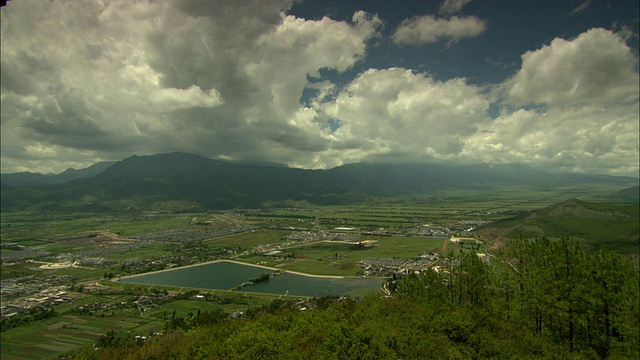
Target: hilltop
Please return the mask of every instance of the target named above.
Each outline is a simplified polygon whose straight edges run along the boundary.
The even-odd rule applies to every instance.
[[[528,237],[545,237],[558,238],[564,236],[570,236],[594,249],[598,249],[604,247],[625,253],[637,253],[640,243],[638,218],[639,214],[639,204],[617,205],[587,202],[576,199],[571,199],[561,203],[528,213],[523,214],[488,225],[482,229],[482,233],[486,236],[490,234],[499,235],[507,238]]]

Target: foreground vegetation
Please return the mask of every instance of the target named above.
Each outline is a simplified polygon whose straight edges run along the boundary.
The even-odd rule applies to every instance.
[[[261,350],[265,357],[320,357],[321,353],[332,355],[340,344],[350,348],[358,335],[380,357],[419,358],[418,352],[433,352],[432,358],[583,357],[637,358],[637,354],[629,351],[628,331],[619,328],[620,307],[627,306],[624,323],[637,318],[634,308],[597,293],[593,284],[607,272],[597,275],[592,264],[609,262],[621,269],[638,262],[638,205],[617,206],[583,202],[599,200],[594,191],[483,192],[479,191],[389,199],[355,205],[241,210],[201,213],[184,213],[162,210],[150,212],[88,213],[24,212],[1,213],[2,248],[3,316],[14,303],[30,303],[27,298],[43,298],[39,288],[4,297],[9,285],[26,281],[67,293],[68,302],[38,307],[2,320],[2,359],[43,359],[74,352],[88,343],[81,355],[93,357],[103,353],[86,352],[95,345],[107,352],[131,345],[131,354],[145,358],[142,342],[133,337],[164,333],[147,341],[153,347],[184,335],[202,337],[203,358],[251,356],[251,341],[275,343],[274,349]],[[437,264],[453,271],[389,282],[394,299],[366,298],[360,302],[317,299],[315,306],[299,305],[300,297],[284,296],[273,304],[274,296],[205,289],[197,289],[206,298],[198,300],[188,289],[111,282],[122,276],[222,259],[231,259],[313,274],[359,276],[366,270],[360,261],[374,258],[409,259],[438,253]],[[557,294],[562,282],[548,279],[564,272],[564,267],[548,267],[552,261],[534,257],[516,261],[514,242],[509,253],[500,249],[516,236],[547,237],[553,241],[523,242],[522,248],[562,255],[557,240],[568,233],[588,252],[572,261],[570,275],[576,285],[565,298]],[[459,295],[462,282],[456,280],[458,265],[461,249],[474,257],[476,252],[489,254],[492,263],[472,270],[484,275],[482,290],[470,299]],[[345,236],[373,242],[371,247],[355,247],[351,240],[307,241],[306,234],[328,234],[338,227],[352,227],[357,230]],[[480,243],[455,244],[447,236],[474,236]],[[168,291],[173,297],[169,300],[153,300],[155,309],[141,303],[143,297],[159,298]],[[594,251],[605,248],[622,255],[598,260]],[[216,334],[207,331],[219,331],[228,338],[215,344],[203,339]],[[79,259],[80,267],[45,267]],[[287,349],[308,346],[308,352],[286,355]],[[569,318],[573,319],[573,352],[568,337]],[[267,257],[263,252],[280,247],[281,254]],[[235,312],[245,312],[246,318],[228,319]],[[411,288],[441,290],[437,297],[433,291],[421,292]],[[252,333],[254,326],[274,333]],[[51,282],[53,278],[71,277],[65,282]],[[637,293],[626,292],[626,297],[637,300]],[[192,353],[180,353],[175,355],[193,359]],[[464,229],[484,223],[471,233]],[[349,350],[365,358],[368,353]],[[637,273],[628,280],[637,282]]]
[[[506,358],[629,359],[638,358],[639,277],[636,266],[621,256],[606,250],[587,253],[575,242],[565,239],[558,241],[521,239],[513,242],[492,259],[492,265],[488,265],[473,253],[461,253],[446,257],[440,272],[430,271],[393,281],[394,298],[368,297],[361,301],[350,299],[316,299],[317,307],[312,311],[300,311],[277,299],[258,310],[248,311],[246,317],[236,320],[218,312],[205,312],[181,321],[172,320],[165,335],[154,337],[144,342],[109,334],[75,354],[73,359],[195,359],[218,358],[307,359],[377,359],[432,358],[445,359]]]

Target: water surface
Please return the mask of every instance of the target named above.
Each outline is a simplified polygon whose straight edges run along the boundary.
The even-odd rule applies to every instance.
[[[276,270],[226,261],[215,262],[139,275],[120,279],[121,282],[138,284],[223,290],[229,290],[261,274],[274,272]],[[284,294],[306,296],[335,295],[345,295],[366,290],[378,290],[384,280],[364,278],[339,278],[313,277],[290,273],[286,273],[265,281],[243,287],[241,291],[275,294]]]

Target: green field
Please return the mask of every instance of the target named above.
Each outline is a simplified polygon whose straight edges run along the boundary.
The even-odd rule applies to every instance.
[[[113,316],[98,317],[94,316],[62,315],[24,325],[17,328],[10,329],[2,333],[2,359],[44,359],[57,358],[58,354],[75,350],[88,341],[95,340],[110,330],[119,331],[129,331],[135,334],[148,335],[149,324],[155,329],[159,325],[163,325],[154,320],[141,318],[135,314],[127,315],[119,311]]]
[[[48,251],[48,256],[109,247],[116,239],[173,229],[190,230],[227,229],[245,225],[262,227],[257,230],[209,239],[192,244],[164,242],[130,251],[110,252],[96,256],[117,262],[107,266],[44,270],[39,268],[40,263],[21,260],[2,264],[2,279],[33,275],[42,280],[52,275],[72,275],[76,284],[94,284],[97,280],[110,295],[76,294],[76,302],[57,306],[55,317],[30,323],[2,332],[2,359],[28,359],[55,358],[58,354],[71,351],[111,330],[143,335],[163,329],[167,313],[183,317],[198,311],[221,309],[228,313],[243,311],[269,303],[273,296],[222,291],[205,291],[216,296],[215,301],[191,300],[177,300],[141,314],[135,308],[117,309],[87,316],[68,313],[76,307],[94,302],[114,303],[132,297],[117,292],[141,294],[151,291],[177,291],[181,289],[107,282],[102,277],[111,272],[115,277],[125,275],[122,269],[123,261],[135,258],[141,263],[148,263],[171,256],[185,257],[181,264],[189,264],[189,257],[210,253],[251,263],[257,263],[282,269],[312,274],[354,276],[363,274],[358,262],[367,258],[391,258],[408,259],[429,252],[491,251],[493,236],[511,236],[558,232],[569,233],[578,238],[601,239],[599,244],[616,249],[620,244],[617,239],[638,242],[638,205],[627,206],[624,210],[604,204],[588,205],[588,211],[620,212],[626,215],[614,222],[609,218],[567,218],[538,216],[535,222],[522,220],[529,212],[546,208],[572,198],[591,200],[618,189],[592,189],[575,187],[556,191],[518,192],[512,188],[508,191],[449,193],[402,199],[388,199],[369,204],[291,209],[266,209],[194,214],[157,213],[109,215],[101,214],[1,213],[1,228],[2,242],[19,243],[24,249],[2,248],[3,255],[19,254],[26,251]],[[492,221],[496,227],[481,233],[486,242],[478,249],[449,242],[447,238],[413,237],[413,233],[422,225],[447,228],[461,221]],[[295,231],[330,231],[339,226],[356,228],[360,240],[375,240],[374,246],[356,249],[351,243],[325,241],[306,243],[286,238]],[[254,251],[259,248],[282,250],[277,256],[266,256]],[[361,234],[386,230],[391,236]]]
[[[230,314],[237,311],[245,311],[249,308],[261,306],[270,303],[272,297],[255,294],[244,296],[230,292],[216,291],[217,300],[223,304],[201,300],[179,300],[159,305],[158,309],[140,314],[136,308],[116,309],[90,315],[60,315],[44,320],[34,322],[4,331],[1,338],[1,359],[56,359],[60,353],[67,353],[76,350],[86,342],[95,340],[110,330],[117,332],[126,331],[135,335],[146,336],[154,332],[162,332],[165,324],[165,319],[174,316],[186,318],[189,313],[195,314],[199,311],[208,311],[220,309]],[[122,297],[118,295],[89,295],[72,303],[59,306],[57,312],[63,313],[73,308],[95,302],[112,303],[118,302]]]
[[[231,235],[208,240],[205,242],[210,246],[227,247],[231,248],[238,247],[252,247],[277,242],[284,238],[292,232],[284,230],[262,230],[260,230],[244,233]]]

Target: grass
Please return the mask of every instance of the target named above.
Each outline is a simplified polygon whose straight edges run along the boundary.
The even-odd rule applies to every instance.
[[[326,275],[351,276],[359,275],[362,269],[354,263],[350,263],[345,261],[319,260],[321,261],[304,259],[299,259],[284,263],[278,267],[288,270],[300,272],[309,274]]]
[[[439,249],[442,244],[442,242],[447,239],[422,237],[418,238],[408,237],[380,237],[374,248],[362,250],[362,252],[369,252],[370,257],[393,257],[404,258],[415,257],[424,252],[430,252],[435,249]]]
[[[151,321],[135,317],[111,317],[64,315],[60,315],[48,319],[34,322],[15,328],[4,331],[2,334],[1,359],[50,359],[57,358],[59,353],[64,353],[76,350],[86,342],[95,340],[110,330],[119,331],[134,331],[142,326],[147,325]]]
[[[60,353],[67,353],[78,349],[83,345],[98,338],[109,330],[130,332],[136,335],[147,335],[151,332],[162,332],[165,324],[164,313],[169,318],[175,309],[177,317],[187,317],[189,312],[196,314],[198,310],[207,311],[222,309],[226,312],[245,311],[249,308],[265,305],[270,302],[273,297],[253,294],[245,296],[239,294],[220,291],[214,291],[215,295],[222,299],[223,304],[201,300],[178,300],[173,302],[162,304],[156,309],[140,316],[137,310],[132,308],[111,310],[91,316],[85,315],[60,315],[47,319],[33,322],[4,331],[1,338],[1,359],[56,359]],[[119,301],[120,297],[116,295],[85,295],[71,304],[65,304],[56,308],[59,313],[94,302],[113,303]]]
[[[254,255],[243,256],[240,260],[252,263],[260,263],[268,266],[281,268],[287,270],[296,271],[310,274],[352,276],[360,274],[362,269],[356,264],[361,260],[372,257],[385,258],[414,258],[425,252],[439,251],[443,243],[447,239],[423,237],[419,238],[405,237],[373,237],[377,242],[374,246],[362,249],[353,249],[353,244],[337,242],[318,242],[306,245],[291,247],[286,249],[277,257]]]
[[[169,303],[163,304],[157,309],[144,314],[144,316],[158,319],[162,319],[166,316],[167,320],[172,316],[174,309],[176,313],[176,316],[186,318],[189,313],[195,314],[199,311],[210,311],[219,309],[222,307],[215,303],[202,300],[179,300]]]
[[[508,237],[514,238],[519,236],[528,237],[537,237],[544,236],[558,238],[562,236],[569,236],[582,241],[588,246],[595,249],[605,246],[611,249],[628,253],[637,253],[639,233],[638,228],[639,205],[614,205],[572,201],[551,206],[537,211],[532,215],[528,215],[502,221],[488,227],[488,229],[503,229]]]
[[[262,245],[279,242],[291,233],[291,231],[281,230],[268,230],[263,229],[259,230],[211,239],[205,242],[210,246],[215,246],[232,248],[236,247],[245,248],[252,248],[258,245]]]

